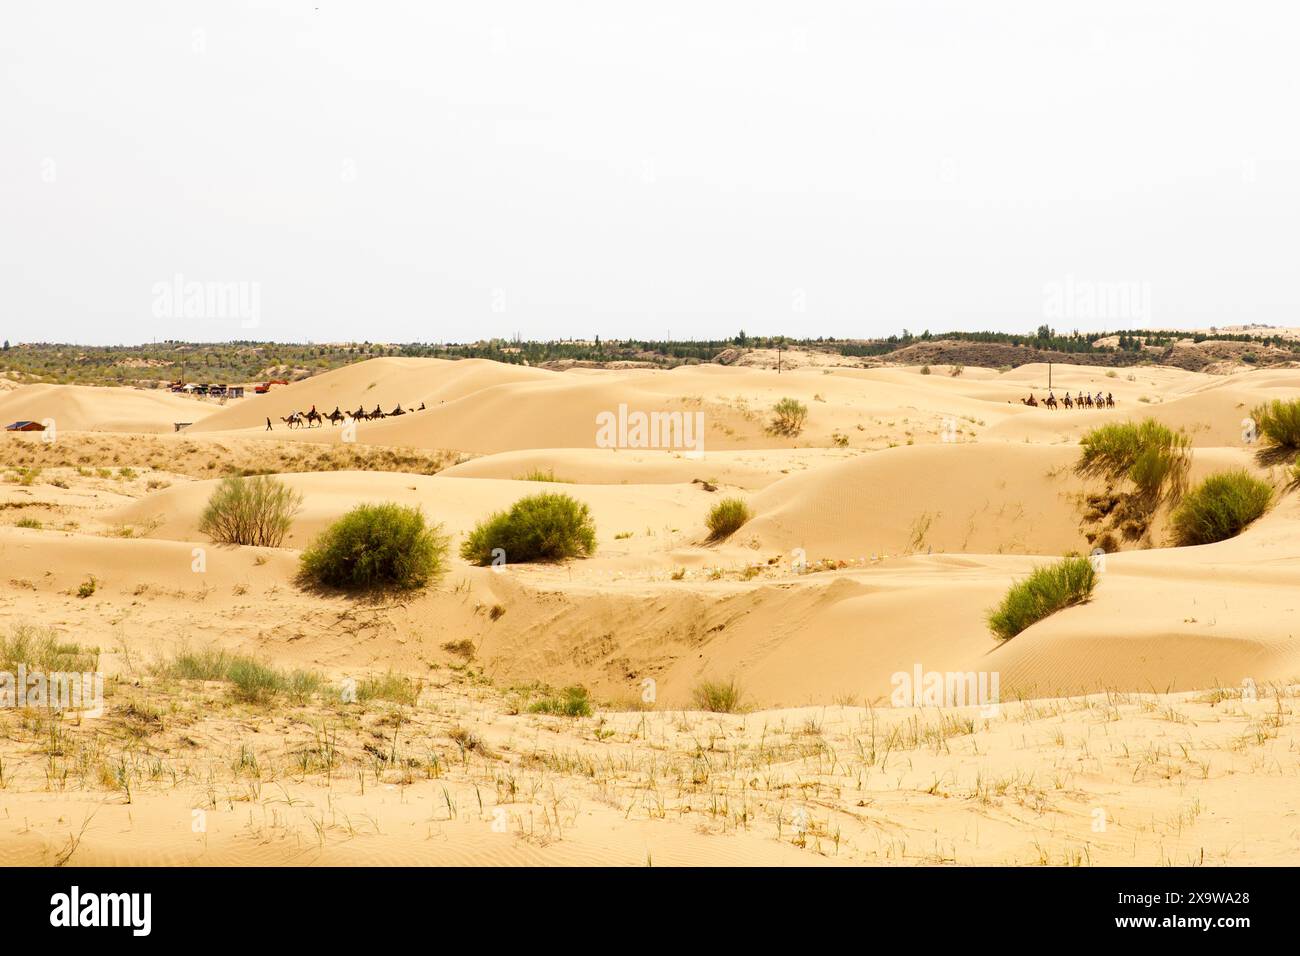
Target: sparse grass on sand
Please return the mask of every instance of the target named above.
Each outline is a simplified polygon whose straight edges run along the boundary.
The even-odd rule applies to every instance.
[[[516,480],[521,480],[539,482],[562,483],[567,483],[564,479],[555,477],[553,469],[532,468],[516,478]]]
[[[711,508],[706,520],[711,540],[722,540],[734,533],[750,519],[751,513],[747,503],[739,498],[727,498],[717,503]]]
[[[1012,638],[1033,624],[1064,608],[1088,601],[1096,583],[1096,573],[1089,559],[1077,557],[1067,557],[1055,564],[1036,568],[1026,579],[1013,585],[999,606],[988,614],[988,625],[999,640],[1006,640]]]
[[[358,682],[356,689],[357,699],[363,702],[373,700],[382,700],[413,706],[417,701],[421,688],[418,682],[390,670],[381,675],[369,676]]]
[[[596,548],[596,530],[587,505],[565,494],[545,493],[521,498],[507,511],[495,513],[477,525],[461,546],[461,555],[467,560],[480,565],[491,565],[495,558],[501,557],[508,563],[561,560],[593,554]]]
[[[81,673],[96,670],[100,651],[76,643],[63,640],[53,628],[19,624],[12,627],[7,637],[0,637],[0,669],[10,673],[15,672],[20,664],[25,665],[28,669],[46,672],[70,672]]]
[[[358,505],[322,532],[302,554],[300,560],[303,577],[316,585],[356,590],[383,589],[412,590],[436,581],[445,573],[449,541],[438,525],[428,526],[418,509],[391,503]]]
[[[65,432],[57,443],[8,435],[6,453],[12,467],[27,468],[36,482],[42,468],[79,468],[83,477],[114,478],[112,470],[93,471],[94,466],[104,463],[203,479],[233,475],[345,471],[380,471],[432,475],[471,456],[435,449],[409,449],[357,444],[328,444],[302,441],[224,437],[219,441],[173,435],[85,433],[73,437]]]
[[[326,684],[326,679],[317,672],[301,670],[284,671],[245,655],[231,654],[225,651],[208,648],[200,651],[183,650],[169,662],[157,668],[165,676],[183,680],[217,681],[230,683],[235,697],[246,702],[264,703],[282,694],[300,702],[319,692]]]
[[[587,690],[580,686],[575,685],[566,688],[558,694],[549,695],[532,702],[527,709],[529,713],[548,714],[571,717],[583,717],[590,716],[592,712],[591,702]]]
[[[741,708],[742,690],[736,679],[733,677],[726,680],[702,680],[692,689],[692,702],[695,708],[700,710],[719,713],[735,713]]]
[[[1243,469],[1212,475],[1185,495],[1172,517],[1175,542],[1181,546],[1212,543],[1234,537],[1242,532],[1247,526],[1267,512],[1273,501],[1274,489],[1269,483],[1252,475]]]

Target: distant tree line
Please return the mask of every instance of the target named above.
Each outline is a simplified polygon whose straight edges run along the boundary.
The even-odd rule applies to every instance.
[[[191,343],[172,340],[131,346],[82,346],[63,343],[5,343],[0,356],[0,371],[22,381],[154,385],[168,381],[246,383],[271,378],[302,378],[362,360],[386,356],[487,359],[505,363],[537,366],[560,361],[591,362],[640,361],[662,366],[710,362],[728,350],[798,348],[828,351],[849,357],[882,357],[919,342],[940,341],[994,343],[1067,354],[1126,353],[1132,356],[1146,348],[1163,348],[1189,336],[1162,330],[1124,330],[1108,333],[1059,332],[1044,324],[1031,334],[982,331],[912,332],[906,329],[886,337],[858,339],[748,335],[743,329],[729,339],[690,340],[608,339],[538,341],[497,338],[471,343],[355,343],[305,344],[246,341]],[[1300,344],[1277,333],[1224,333],[1216,331],[1191,335],[1193,342],[1229,341],[1300,352]],[[1113,337],[1117,344],[1096,344]]]

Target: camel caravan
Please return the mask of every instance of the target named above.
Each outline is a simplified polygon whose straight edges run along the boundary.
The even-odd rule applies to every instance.
[[[291,429],[302,427],[320,427],[327,420],[333,426],[345,423],[349,420],[366,421],[377,420],[409,414],[425,410],[425,403],[421,402],[418,408],[406,410],[399,403],[392,411],[386,412],[377,404],[374,410],[368,411],[362,406],[355,411],[341,411],[338,406],[328,414],[319,413],[314,405],[307,411],[294,411],[288,416],[279,418]],[[267,417],[267,430],[273,430],[272,420]]]
[[[1048,397],[1040,403],[1031,392],[1028,398],[1021,398],[1020,402],[1024,405],[1032,407],[1043,406],[1054,410],[1061,405],[1068,409],[1073,408],[1114,408],[1116,404],[1112,394],[1098,391],[1095,396],[1089,393],[1080,392],[1073,399],[1067,391],[1062,400],[1058,401],[1053,392],[1049,392]]]

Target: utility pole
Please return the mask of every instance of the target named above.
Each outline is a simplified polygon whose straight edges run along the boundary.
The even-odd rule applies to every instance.
[[[1052,388],[1052,363],[1050,359],[1048,363],[1049,367],[1049,393]]]

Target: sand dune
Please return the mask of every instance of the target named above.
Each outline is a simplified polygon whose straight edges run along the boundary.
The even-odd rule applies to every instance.
[[[524,481],[362,472],[332,472],[281,475],[286,484],[303,494],[303,505],[284,544],[288,547],[302,547],[329,524],[359,503],[392,501],[421,508],[429,520],[442,524],[451,535],[462,536],[489,514],[506,508],[525,495],[560,490],[589,505],[599,531],[598,543],[612,544],[615,534],[652,528],[669,538],[672,534],[700,532],[711,496],[689,485],[562,485]],[[180,485],[152,494],[111,514],[111,521],[147,529],[150,537],[199,542],[206,540],[197,529],[203,507],[217,484],[215,480]]]
[[[216,412],[219,405],[162,391],[90,386],[36,384],[23,386],[0,394],[0,419],[5,424],[18,420],[44,421],[52,418],[58,431],[97,431],[153,433],[174,431],[174,422],[198,422]]]
[[[417,408],[421,402],[431,406],[506,384],[557,379],[557,373],[482,360],[450,361],[435,359],[385,357],[341,367],[286,386],[274,386],[268,394],[251,396],[196,425],[191,431],[204,432],[251,428],[264,429],[267,416],[283,431],[278,419],[295,411],[305,411],[314,405],[324,414],[339,406],[344,410],[381,407],[386,413],[400,404],[405,408]]]
[[[674,451],[649,449],[534,449],[481,456],[445,469],[440,475],[446,477],[514,478],[536,471],[552,475],[560,481],[584,484],[687,484],[700,480],[715,484],[725,491],[731,489],[753,490],[765,487],[792,473],[817,468],[826,463],[847,460],[861,453],[846,449],[767,449],[755,451],[710,451],[705,460],[694,460]]]
[[[77,850],[79,863],[448,863],[525,864],[761,862],[1076,862],[1083,846],[1094,862],[1293,859],[1284,823],[1290,777],[1274,773],[1294,747],[1293,699],[1256,700],[1241,689],[1286,687],[1300,676],[1300,640],[1292,628],[1300,592],[1300,497],[1241,438],[1241,420],[1259,401],[1300,396],[1300,370],[1268,370],[1218,377],[1173,369],[1052,366],[1053,388],[1114,392],[1118,409],[1052,412],[1020,405],[1022,394],[1045,395],[1046,365],[1008,371],[808,366],[780,373],[757,366],[555,372],[483,362],[388,359],[358,363],[222,409],[161,393],[45,386],[3,392],[0,411],[10,417],[56,417],[68,454],[36,460],[32,435],[6,440],[8,479],[0,489],[0,625],[41,624],[100,650],[102,669],[121,678],[109,748],[142,735],[184,784],[170,789],[142,771],[129,805],[105,800],[106,771],[55,797],[47,789],[48,760],[18,726],[3,756],[12,823],[0,826],[0,861],[56,863],[68,844],[69,818],[101,808]],[[1089,551],[1079,497],[1099,488],[1075,476],[1079,436],[1094,425],[1153,416],[1193,436],[1192,480],[1235,466],[1278,479],[1276,507],[1237,538],[1197,548],[1167,548],[1167,515],[1152,524],[1150,546],[1106,555],[1092,600],[1047,617],[1000,644],[985,619],[1015,581],[1059,554]],[[435,588],[378,602],[310,591],[297,584],[298,549],[358,502],[417,505],[453,537],[449,573]],[[395,727],[388,701],[347,713],[319,700],[284,711],[233,700],[222,686],[181,687],[152,668],[182,648],[220,648],[337,680],[393,672],[423,689]],[[471,568],[454,548],[477,521],[529,493],[565,492],[588,504],[597,526],[597,554],[565,563]],[[220,475],[266,465],[304,497],[283,549],[216,546],[198,531],[200,515]],[[342,428],[265,432],[265,416],[358,403],[428,407],[417,414],[357,426],[357,442],[391,458],[402,449],[449,449],[416,464],[439,475],[329,470],[349,461],[302,442],[344,442]],[[619,407],[706,416],[704,457],[676,448],[596,448],[596,415]],[[896,677],[916,672],[998,674],[1002,710],[893,706]],[[519,695],[574,684],[592,691],[596,716],[573,719],[531,713]],[[734,717],[693,712],[700,681],[736,679],[750,714]],[[707,510],[728,495],[746,500],[754,518],[723,543],[706,539]],[[769,434],[770,404],[786,395],[809,406],[807,426],[796,437]],[[89,430],[165,431],[185,413],[196,422],[181,435],[150,439],[147,458],[128,457],[132,434],[95,438]],[[819,780],[811,830],[790,837],[791,788]],[[345,774],[313,765],[324,727],[340,731]],[[1118,813],[1117,836],[1089,836],[1086,803],[1103,799]],[[206,840],[190,840],[188,816],[198,792],[214,814]],[[1215,808],[1207,820],[1161,829],[1152,813],[1183,819],[1192,798]],[[265,777],[290,794],[282,808],[250,796]],[[532,470],[553,472],[556,483],[519,480]],[[263,777],[238,769],[253,751]],[[405,761],[377,760],[400,744]]]
[[[928,552],[1057,555],[1090,549],[1080,527],[1079,497],[1101,486],[1078,478],[1072,469],[1079,455],[1076,446],[1010,444],[991,448],[984,443],[960,443],[910,447],[825,466],[775,483],[752,499],[757,518],[745,529],[768,546],[783,550],[803,548],[810,560]],[[1190,478],[1194,481],[1216,470],[1254,465],[1245,449],[1201,449],[1195,453]],[[1157,522],[1157,541],[1164,527]]]

